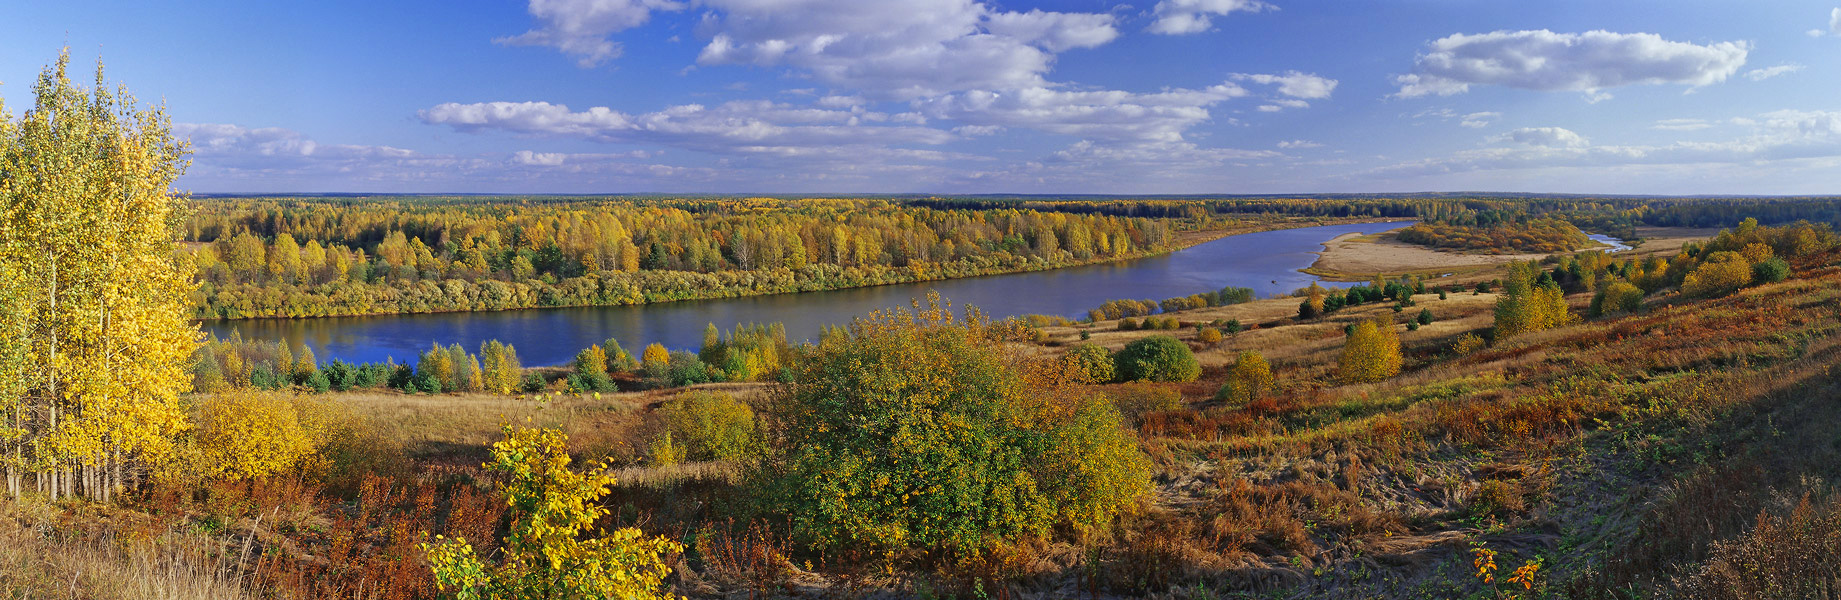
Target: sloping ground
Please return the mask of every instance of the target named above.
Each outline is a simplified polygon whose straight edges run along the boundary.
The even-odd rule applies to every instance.
[[[1490,589],[1524,591],[1509,579],[1516,568],[1535,562],[1530,587],[1563,598],[1613,597],[1614,589],[1648,595],[1668,589],[1671,578],[1704,558],[1711,543],[1746,531],[1762,511],[1787,512],[1805,493],[1826,494],[1826,480],[1840,474],[1841,406],[1836,405],[1837,330],[1841,330],[1841,275],[1832,254],[1804,261],[1798,278],[1703,302],[1661,296],[1635,317],[1597,320],[1508,340],[1468,356],[1450,355],[1445,337],[1407,335],[1408,371],[1382,384],[1325,387],[1336,346],[1324,344],[1278,363],[1277,377],[1288,393],[1244,408],[1206,405],[1147,417],[1140,431],[1162,468],[1155,507],[1120,536],[1117,562],[1143,565],[1144,576],[1112,587],[1115,594],[1152,593],[1197,587],[1292,597],[1455,597]],[[1497,553],[1491,585],[1476,577],[1475,548]]]

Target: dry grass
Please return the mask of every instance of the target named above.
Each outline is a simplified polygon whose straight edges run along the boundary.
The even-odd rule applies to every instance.
[[[197,599],[228,600],[260,597],[238,567],[236,549],[226,548],[221,540],[181,526],[146,525],[144,529],[108,530],[106,522],[93,523],[97,531],[71,531],[59,527],[56,509],[31,502],[0,501],[5,517],[0,519],[0,597],[28,599],[64,599],[182,600]]]

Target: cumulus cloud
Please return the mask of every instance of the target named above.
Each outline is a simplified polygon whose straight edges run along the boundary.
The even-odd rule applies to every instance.
[[[621,56],[622,46],[609,39],[609,35],[642,25],[648,21],[653,11],[681,11],[688,5],[672,0],[530,0],[528,11],[540,25],[520,35],[497,38],[494,42],[505,45],[550,47],[577,58],[578,65],[587,68]]]
[[[1199,90],[1177,89],[1145,94],[1116,91],[1068,91],[1043,88],[1031,88],[1009,92],[973,91],[945,95],[916,102],[917,110],[931,118],[946,119],[977,126],[1019,127],[1104,141],[1147,141],[1180,142],[1186,129],[1209,119],[1208,107],[1223,101],[1248,95],[1246,89],[1232,83],[1224,83]]]
[[[656,143],[716,153],[808,153],[816,148],[843,145],[941,144],[956,138],[949,132],[917,125],[889,123],[915,120],[912,116],[887,114],[854,108],[847,110],[802,107],[758,100],[729,102],[712,107],[694,104],[673,106],[659,111],[634,115],[599,106],[576,112],[564,105],[539,102],[444,103],[419,112],[422,121],[466,132],[493,130],[538,137],[573,137],[609,143]]]
[[[1587,140],[1575,132],[1560,127],[1536,127],[1532,128],[1518,128],[1496,139],[1515,142],[1532,146],[1549,147],[1584,147],[1590,145]]]
[[[1841,7],[1831,9],[1829,22],[1827,30],[1821,29],[1812,29],[1807,32],[1809,36],[1813,37],[1834,36],[1841,36]]]
[[[1100,46],[1118,37],[1112,15],[1050,12],[1001,12],[975,0],[913,0],[897,3],[850,0],[704,0],[713,10],[704,16],[699,30],[711,39],[696,59],[703,65],[791,66],[821,81],[862,91],[884,99],[910,99],[966,90],[1009,90],[1047,86],[1044,74],[1051,68],[1057,51]]]
[[[987,14],[985,27],[991,34],[1010,38],[1026,43],[1036,44],[1051,52],[1059,52],[1076,48],[1091,48],[1103,45],[1117,38],[1119,34],[1114,25],[1114,16],[1107,14],[1045,12],[1037,8],[1025,13],[1011,12]]]
[[[1288,141],[1282,141],[1278,142],[1277,146],[1282,149],[1305,149],[1322,147],[1322,144],[1305,140],[1290,140]]]
[[[1600,90],[1626,85],[1675,83],[1699,87],[1724,81],[1744,65],[1751,46],[1746,42],[1721,42],[1704,45],[1666,40],[1656,34],[1640,33],[1626,34],[1599,30],[1580,34],[1556,33],[1545,29],[1452,35],[1432,42],[1428,51],[1418,57],[1411,73],[1396,77],[1397,97],[1446,96],[1467,92],[1472,85],[1493,85],[1539,91],[1579,91],[1603,100]]]
[[[1792,63],[1765,68],[1751,70],[1744,73],[1744,76],[1753,81],[1759,81],[1799,71],[1805,68],[1804,65]]]
[[[1257,12],[1276,8],[1259,0],[1161,0],[1152,10],[1155,20],[1146,29],[1153,33],[1167,35],[1181,35],[1201,33],[1212,29],[1212,16],[1225,16],[1235,12]]]
[[[1279,93],[1293,98],[1316,99],[1329,98],[1339,82],[1335,80],[1295,71],[1289,71],[1283,74],[1246,74],[1238,73],[1230,75],[1237,81],[1250,81],[1254,83],[1266,85],[1276,85]]]

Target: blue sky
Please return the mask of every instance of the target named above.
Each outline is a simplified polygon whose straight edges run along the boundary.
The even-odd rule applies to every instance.
[[[80,66],[102,58],[111,76],[146,101],[163,102],[196,154],[181,187],[198,192],[789,193],[1247,193],[1470,191],[1679,194],[1834,194],[1841,186],[1841,7],[1826,1],[1175,0],[1026,2],[963,0],[532,0],[425,2],[102,2],[69,0],[0,6],[0,96],[13,113],[28,109],[32,78],[66,46]]]

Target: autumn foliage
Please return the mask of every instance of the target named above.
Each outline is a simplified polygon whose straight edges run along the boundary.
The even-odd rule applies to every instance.
[[[772,460],[763,465],[764,496],[790,517],[795,538],[817,549],[847,547],[896,554],[910,549],[974,555],[1000,541],[1045,534],[1056,522],[1095,528],[1131,505],[1148,484],[1147,464],[1111,404],[1073,387],[1060,394],[1031,389],[1015,363],[976,315],[959,322],[936,298],[927,304],[857,320],[846,336],[826,339],[795,371],[790,389],[777,405],[778,435]]]

